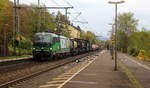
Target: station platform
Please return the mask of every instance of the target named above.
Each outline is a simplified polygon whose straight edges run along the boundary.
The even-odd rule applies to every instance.
[[[114,60],[112,60],[110,55],[109,51],[105,50],[99,53],[99,54],[92,63],[79,73],[68,82],[62,86],[58,88],[133,88],[133,87],[128,78],[123,71],[121,71],[118,67],[118,71],[114,71]]]
[[[28,56],[26,57],[20,57],[16,58],[4,59],[0,59],[0,63],[3,62],[7,62],[16,61],[23,60],[27,60],[33,58],[32,56]]]

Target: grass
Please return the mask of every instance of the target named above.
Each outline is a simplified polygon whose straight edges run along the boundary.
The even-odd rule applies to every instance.
[[[30,57],[32,55],[23,55],[21,56],[12,56],[0,57],[0,60],[9,59],[21,58],[26,57]]]

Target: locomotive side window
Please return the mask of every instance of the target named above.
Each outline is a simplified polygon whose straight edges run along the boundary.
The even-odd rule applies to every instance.
[[[59,37],[53,37],[53,42],[56,43],[56,42],[60,42]]]

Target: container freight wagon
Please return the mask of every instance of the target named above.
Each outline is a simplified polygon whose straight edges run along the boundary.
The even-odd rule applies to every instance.
[[[78,53],[78,45],[76,40],[74,39],[70,39],[70,55],[77,55]]]
[[[73,39],[77,42],[77,47],[76,48],[77,54],[85,53],[86,52],[90,51],[91,45],[91,43],[87,40],[79,39],[75,38],[77,39]]]
[[[82,39],[77,39],[76,37],[75,41],[77,42],[77,46],[76,51],[77,49],[77,54],[81,54],[83,50],[82,44],[83,46],[82,41]]]
[[[91,48],[91,42],[87,40],[83,40],[85,41],[85,52],[89,52]]]
[[[60,36],[53,33],[41,32],[40,33],[36,33],[33,40],[33,57],[36,59],[55,59],[53,58],[59,56],[68,55],[70,52],[70,39],[63,36]]]
[[[96,44],[92,44],[92,51],[95,51],[100,49],[100,46]]]

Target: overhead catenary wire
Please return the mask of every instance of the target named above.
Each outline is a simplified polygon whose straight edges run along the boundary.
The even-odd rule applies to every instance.
[[[55,5],[60,6],[62,6],[55,1],[55,0],[51,0]]]
[[[75,8],[72,10],[76,13],[75,14],[78,14],[74,16],[74,14],[70,14],[69,13],[69,18],[71,18],[71,22],[74,23],[78,23],[76,24],[81,25],[82,23],[82,27],[86,29],[88,29],[87,26],[89,22],[83,17],[81,12]],[[67,5],[72,6],[68,0],[63,0]],[[57,3],[56,0],[55,2]],[[67,12],[67,14],[68,14],[68,13]]]
[[[83,29],[88,29],[87,26],[89,23],[83,16],[81,13],[81,11],[80,13],[77,9],[73,9],[75,13],[74,14],[70,14],[70,17],[72,17],[71,21],[73,22],[71,23],[76,23],[76,27],[77,26],[81,25],[82,24],[82,28],[80,29],[85,28]],[[72,16],[75,14],[78,14],[76,16]],[[80,26],[80,27],[81,27],[81,26]]]
[[[73,18],[71,20],[72,23],[76,22],[83,25],[83,23],[85,27],[87,28],[87,25],[85,25],[86,24],[88,24],[88,21],[84,19],[80,20],[78,20],[79,16],[80,18],[84,18],[81,16],[82,13],[76,9],[73,9],[73,11],[78,15],[74,16],[73,15],[75,14],[71,15],[73,14],[69,14],[69,17]],[[63,0],[67,5],[72,6],[70,3],[71,2],[66,1],[68,0]],[[58,4],[55,0],[52,0],[57,6]],[[66,14],[68,14],[67,12]]]
[[[72,6],[67,0],[63,0],[69,5]]]

